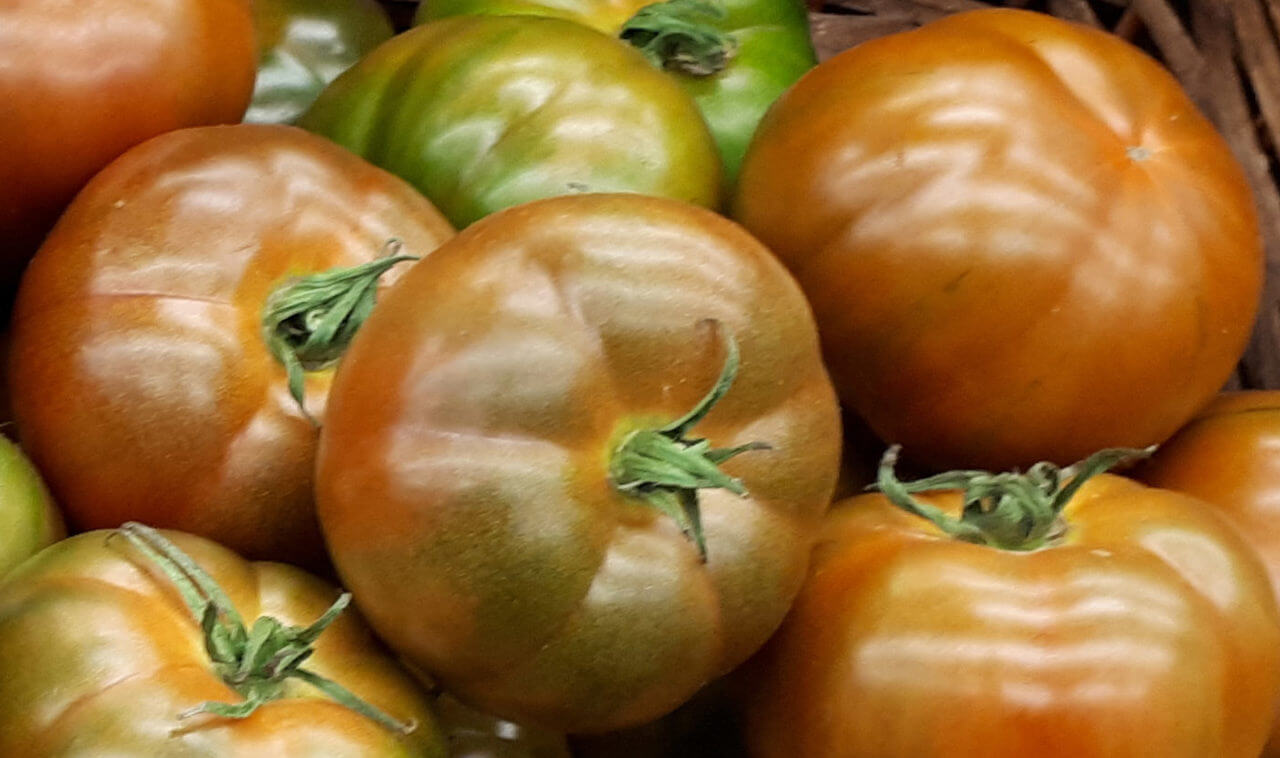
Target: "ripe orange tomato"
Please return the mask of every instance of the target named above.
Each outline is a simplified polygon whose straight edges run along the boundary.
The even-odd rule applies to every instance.
[[[441,215],[407,184],[321,138],[287,126],[241,125],[176,131],[151,140],[122,156],[89,184],[68,210],[28,268],[15,309],[9,378],[20,437],[72,524],[82,529],[110,528],[132,519],[208,536],[250,557],[318,564],[325,559],[313,505],[313,464],[317,430],[290,395],[289,378],[265,338],[264,310],[270,297],[297,277],[376,260],[389,239],[400,239],[406,251],[426,255],[453,232]],[[322,356],[305,380],[307,410],[322,418],[334,356]]]
[[[1103,473],[1085,482],[1056,515],[1038,498],[1025,513],[1046,513],[1051,519],[1030,521],[1050,529],[1025,546],[1005,549],[956,538],[922,518],[895,507],[884,494],[863,495],[835,505],[816,547],[809,577],[785,623],[761,660],[746,721],[753,756],[765,758],[1256,758],[1266,740],[1280,691],[1280,620],[1264,568],[1237,531],[1199,500]],[[1027,522],[993,516],[996,499],[1007,510],[1025,489],[1000,489],[963,510],[959,492],[914,495],[914,501],[960,535],[955,523],[1008,523],[1015,538]],[[1041,469],[1042,483],[1074,482],[1074,475]],[[975,486],[964,497],[972,504]]]
[[[1261,284],[1261,249],[1251,192],[1229,149],[1167,71],[1126,42],[1102,32],[1029,11],[991,10],[954,15],[910,32],[870,41],[824,62],[787,92],[764,119],[745,160],[733,214],[780,256],[797,277],[814,307],[826,359],[841,397],[887,442],[903,444],[909,455],[938,467],[1008,468],[1046,459],[1064,464],[1110,445],[1144,446],[1167,438],[1221,387],[1246,345]]]
[[[1242,391],[1222,394],[1207,406],[1160,449],[1135,475],[1151,485],[1187,493],[1214,505],[1217,510],[1238,527],[1245,540],[1256,549],[1270,574],[1273,588],[1280,588],[1280,462],[1280,391]],[[1280,720],[1273,728],[1266,756],[1280,756]]]
[[[93,175],[127,149],[151,137],[182,127],[238,122],[248,105],[254,83],[256,52],[250,7],[246,0],[6,0],[0,4],[0,200],[0,285],[5,292],[68,202]]]

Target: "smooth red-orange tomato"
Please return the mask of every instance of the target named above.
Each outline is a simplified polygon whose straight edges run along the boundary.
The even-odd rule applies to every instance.
[[[319,137],[285,126],[241,125],[180,130],[152,139],[118,159],[82,191],[31,263],[22,284],[14,316],[9,379],[20,438],[74,527],[111,528],[131,519],[208,536],[250,557],[320,563],[324,554],[313,506],[313,466],[317,430],[289,394],[285,370],[267,347],[263,322],[264,303],[275,289],[293,278],[380,258],[389,239],[401,239],[404,251],[426,255],[453,232],[440,214],[407,184]],[[308,374],[306,408],[321,419],[332,370],[328,368]]]
[[[1269,572],[1273,588],[1280,588],[1280,391],[1231,391],[1217,397],[1163,446],[1135,475],[1149,484],[1190,494],[1211,504],[1239,529],[1246,541],[1255,548]],[[1271,758],[1280,757],[1280,721],[1276,722],[1265,755]]]
[[[1167,71],[1130,44],[1103,32],[1028,11],[991,10],[953,15],[916,30],[867,42],[822,63],[787,92],[765,117],[746,156],[733,214],[788,264],[813,304],[826,359],[841,398],[888,443],[901,443],[912,458],[942,468],[1008,468],[1046,459],[1065,464],[1106,446],[1143,446],[1165,440],[1221,387],[1247,343],[1257,305],[1262,273],[1260,240],[1250,189],[1227,146]]]
[[[466,701],[502,716],[574,734],[635,726],[664,715],[753,653],[780,623],[803,577],[811,541],[836,481],[840,448],[840,418],[806,302],[790,276],[765,248],[731,221],[694,205],[634,194],[585,194],[520,205],[476,222],[407,272],[374,311],[337,368],[317,463],[317,508],[334,563],[368,619],[392,647]],[[659,433],[701,404],[734,362],[731,336],[741,359],[734,379],[706,416],[671,438]],[[692,495],[694,481],[706,553],[700,553],[695,526],[682,533],[677,498]],[[753,442],[772,446],[722,458],[712,452]]]
[[[1280,624],[1266,573],[1254,552],[1227,522],[1199,500],[1104,473],[1083,485],[1062,511],[1066,530],[1036,550],[1012,551],[951,539],[928,522],[892,506],[883,494],[861,495],[833,506],[816,547],[807,581],[783,627],[760,658],[746,723],[753,757],[779,758],[1257,758],[1267,736],[1280,692]],[[919,499],[955,515],[961,508],[957,494],[917,495]]]
[[[256,50],[248,0],[6,0],[0,4],[0,204],[0,270],[6,290],[74,194],[100,169],[131,147],[151,137],[182,127],[239,122],[249,102],[255,78]]]

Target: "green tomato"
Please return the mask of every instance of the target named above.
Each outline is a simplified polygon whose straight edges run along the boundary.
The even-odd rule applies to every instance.
[[[310,106],[321,90],[365,55],[394,35],[392,24],[385,10],[374,0],[254,0],[253,8],[259,51],[259,64],[252,102],[243,120],[252,123],[292,123]]]
[[[65,536],[63,521],[37,471],[16,444],[0,436],[0,577],[4,577],[11,570],[31,556]]]
[[[749,141],[766,110],[792,84],[816,64],[805,5],[798,0],[672,0],[651,4],[651,0],[423,0],[416,15],[416,23],[458,15],[532,15],[565,18],[591,27],[641,48],[654,64],[666,70],[695,99],[711,129],[724,162],[727,181],[734,181]]]
[[[674,81],[649,65],[642,54],[584,26],[551,18],[476,16],[447,19],[415,28],[385,43],[329,86],[299,122],[303,127],[327,137],[415,185],[459,228],[500,209],[537,199],[584,192],[627,192],[660,196],[714,208],[720,205],[722,171],[714,143],[694,102]]]

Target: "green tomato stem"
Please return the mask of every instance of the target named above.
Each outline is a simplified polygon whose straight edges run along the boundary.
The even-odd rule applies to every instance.
[[[1042,547],[1063,531],[1062,510],[1083,484],[1091,478],[1121,464],[1148,457],[1155,451],[1155,446],[1144,448],[1112,448],[1101,450],[1084,460],[1065,468],[1046,462],[1035,463],[1027,472],[992,473],[974,470],[948,472],[910,482],[899,481],[894,471],[901,447],[893,444],[885,453],[880,464],[877,482],[867,488],[880,490],[896,506],[909,513],[929,520],[941,531],[952,538],[1005,550],[1027,551]],[[961,490],[963,501],[962,515],[957,518],[932,505],[916,500],[913,493]]]
[[[329,367],[341,357],[375,305],[378,279],[389,269],[404,261],[419,260],[416,256],[397,254],[401,246],[400,240],[393,239],[386,244],[384,257],[353,267],[334,269],[289,280],[277,287],[267,298],[262,316],[263,336],[271,352],[286,370],[290,393],[309,420],[315,421],[305,407],[305,373]]]
[[[625,436],[613,453],[610,464],[610,479],[619,491],[635,497],[672,518],[696,546],[703,561],[707,560],[707,548],[702,526],[697,491],[701,489],[724,489],[744,497],[749,496],[743,482],[719,470],[719,464],[748,451],[771,449],[767,443],[755,442],[731,448],[712,448],[708,440],[686,436],[728,392],[736,377],[740,362],[736,340],[725,332],[726,359],[719,378],[707,394],[685,415],[662,427],[636,430]]]
[[[156,530],[130,521],[115,531],[149,560],[172,582],[202,630],[205,646],[213,668],[228,685],[245,699],[238,703],[207,702],[179,714],[181,720],[204,714],[233,719],[247,718],[260,707],[284,696],[286,680],[296,679],[312,685],[338,703],[371,719],[391,730],[403,734],[411,733],[417,725],[397,720],[334,682],[301,666],[313,654],[315,641],[350,603],[351,596],[344,592],[321,617],[306,628],[288,626],[272,617],[264,616],[255,620],[251,629],[247,631],[242,618],[217,582],[182,550]]]
[[[737,41],[732,35],[721,30],[716,23],[726,18],[726,12],[717,0],[667,0],[641,8],[622,28],[619,35],[621,39],[637,48],[656,66],[662,69],[700,77],[711,76],[726,68],[737,52]]]

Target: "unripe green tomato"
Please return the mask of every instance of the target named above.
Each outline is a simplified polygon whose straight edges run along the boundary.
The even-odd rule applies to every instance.
[[[308,108],[325,86],[379,45],[393,36],[394,31],[387,13],[376,0],[254,0],[254,17],[259,53],[259,61],[252,101],[244,120],[251,123],[291,123]]]
[[[329,86],[299,123],[416,185],[459,229],[499,209],[538,199],[575,193],[624,192],[661,196],[715,209],[720,203],[722,167],[713,139],[693,100],[669,77],[653,67],[641,53],[585,26],[550,18],[479,16],[446,19],[410,30],[385,43]]]
[[[733,182],[749,142],[762,116],[778,97],[816,63],[805,6],[800,0],[676,0],[658,4],[666,8],[678,8],[678,25],[665,42],[654,46],[653,62],[661,67],[695,99],[713,134],[724,163],[727,181]],[[611,36],[627,35],[631,44],[641,44],[652,36],[626,32],[639,10],[655,5],[651,0],[422,0],[415,20],[419,23],[458,15],[532,15],[562,18],[589,26]],[[726,45],[724,64],[713,63],[700,70],[682,63],[691,45],[696,44],[679,21],[691,22],[703,28],[692,32],[718,36]]]
[[[31,556],[65,536],[64,524],[38,472],[16,444],[8,439],[0,436],[0,578]]]

